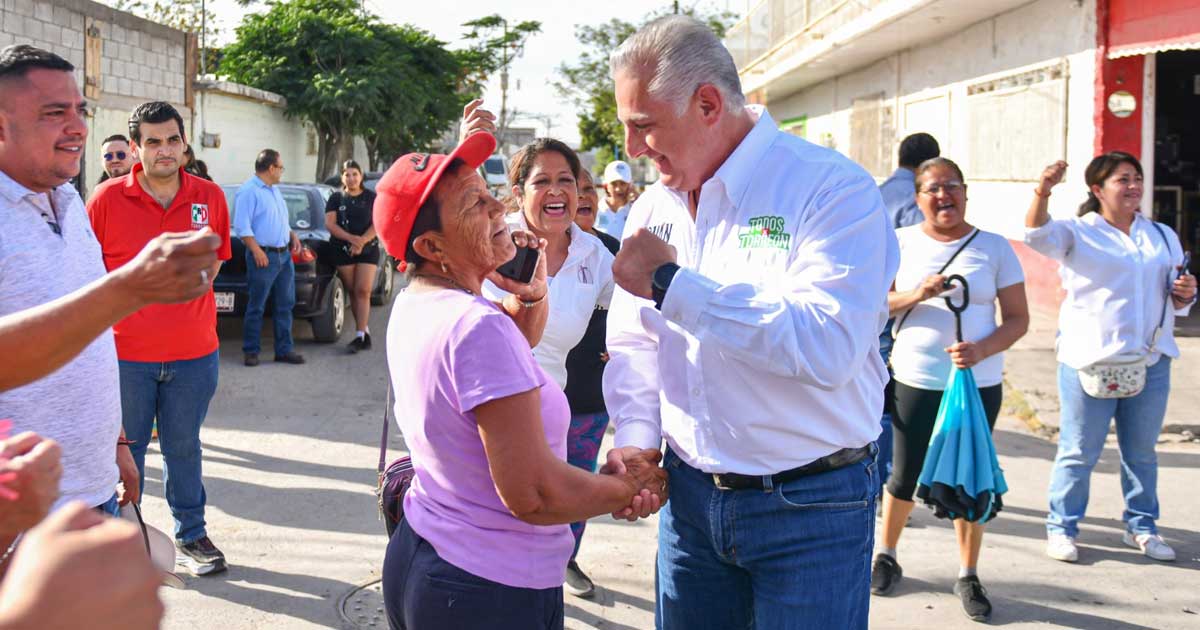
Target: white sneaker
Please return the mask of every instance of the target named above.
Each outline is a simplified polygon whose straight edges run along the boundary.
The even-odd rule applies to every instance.
[[[1164,561],[1173,561],[1177,558],[1174,550],[1166,543],[1160,535],[1154,534],[1139,534],[1135,536],[1126,530],[1123,537],[1123,542],[1128,546],[1139,549],[1148,557],[1155,560]]]
[[[1050,558],[1065,562],[1076,562],[1078,559],[1078,550],[1073,537],[1061,534],[1049,534],[1047,542],[1046,553]]]

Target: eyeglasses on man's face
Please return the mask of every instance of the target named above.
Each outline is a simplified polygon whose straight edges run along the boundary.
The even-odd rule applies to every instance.
[[[128,154],[124,151],[117,151],[115,152],[110,152],[102,154],[105,161],[125,160]]]
[[[941,194],[943,191],[948,194],[953,194],[961,192],[965,189],[965,185],[961,182],[955,181],[932,184],[922,188],[917,192],[924,194],[934,196]]]
[[[285,169],[283,165],[278,163],[273,165],[273,168],[277,168],[282,173]]]

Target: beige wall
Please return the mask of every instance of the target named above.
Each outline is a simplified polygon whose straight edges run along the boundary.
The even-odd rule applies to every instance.
[[[1070,216],[1083,197],[1082,169],[1092,157],[1094,133],[1093,117],[1095,22],[1095,1],[1085,2],[1082,7],[1059,0],[1039,0],[966,27],[956,35],[895,53],[870,65],[783,97],[773,96],[767,107],[776,121],[806,115],[806,139],[851,155],[851,112],[854,99],[880,93],[892,111],[891,166],[895,165],[895,147],[904,135],[922,130],[936,135],[944,155],[961,164],[970,185],[969,215],[974,224],[1018,239],[1034,181],[1046,164],[1021,162],[1022,156],[1012,156],[1022,176],[987,180],[973,179],[969,146],[983,131],[1005,134],[1048,134],[1062,136],[1060,156],[1073,165],[1061,190],[1070,192],[1051,197],[1051,212],[1060,217]],[[1003,128],[987,128],[1000,122],[968,119],[968,85],[1051,64],[1066,64],[1062,126],[1040,130],[1019,111],[1013,112]],[[907,112],[922,120],[917,126],[906,121]]]

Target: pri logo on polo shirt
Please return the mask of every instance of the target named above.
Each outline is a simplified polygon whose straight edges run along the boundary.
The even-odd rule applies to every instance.
[[[192,229],[199,230],[210,225],[208,205],[195,203],[191,205],[191,217]]]

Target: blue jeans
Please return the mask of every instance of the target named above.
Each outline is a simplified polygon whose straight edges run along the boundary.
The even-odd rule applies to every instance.
[[[274,356],[284,356],[293,350],[292,326],[295,297],[295,272],[291,254],[287,252],[266,252],[269,262],[268,266],[259,269],[251,252],[248,248],[246,254],[249,297],[244,318],[244,331],[243,352],[257,354],[261,352],[261,336],[265,306],[269,295],[274,295],[273,306]]]
[[[656,626],[659,630],[704,629],[864,629],[868,628],[870,566],[879,482],[873,457],[837,470],[796,479],[768,490],[718,490],[711,476],[691,467],[669,449],[663,461],[669,475],[671,498],[661,512],[656,580],[657,591]]]
[[[163,457],[163,476],[165,496],[175,521],[175,538],[185,544],[206,536],[204,513],[206,502],[206,495],[202,480],[202,459],[200,429],[217,386],[219,355],[215,352],[197,359],[163,363],[119,361],[123,423],[126,435],[133,443],[130,447],[144,485],[144,464],[154,422],[157,417],[160,447]]]
[[[1121,462],[1120,479],[1126,507],[1123,516],[1127,529],[1134,534],[1155,533],[1159,510],[1156,488],[1158,468],[1155,447],[1163,425],[1170,385],[1170,357],[1162,356],[1156,364],[1148,368],[1145,389],[1136,396],[1122,399],[1099,399],[1089,396],[1082,390],[1076,370],[1060,363],[1057,371],[1061,410],[1059,445],[1050,480],[1047,528],[1049,533],[1077,537],[1079,530],[1078,524],[1084,517],[1089,497],[1090,475],[1102,452],[1110,423],[1114,418]]]
[[[94,508],[95,509],[103,514],[113,517],[120,517],[120,508],[118,496],[115,493],[110,499]]]

